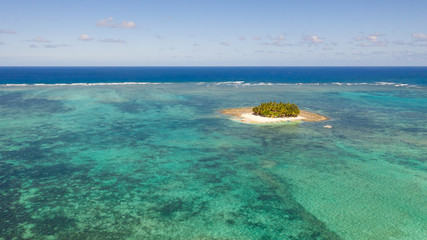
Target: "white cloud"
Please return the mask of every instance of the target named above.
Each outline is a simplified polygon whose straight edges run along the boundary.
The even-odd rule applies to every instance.
[[[16,34],[16,32],[11,30],[4,30],[0,29],[0,34]]]
[[[118,39],[107,38],[105,39],[99,39],[98,41],[105,43],[125,43],[125,42],[124,40]]]
[[[276,37],[269,36],[270,39],[275,40],[281,41],[285,40],[285,37],[281,35],[279,35]]]
[[[86,34],[81,34],[81,35],[78,39],[78,40],[85,41],[92,41],[93,39],[89,36]]]
[[[379,42],[379,37],[385,36],[382,34],[377,32],[372,34],[371,34],[367,36],[366,37],[367,40],[372,43],[379,43],[380,41]]]
[[[136,24],[134,22],[130,21],[122,21],[122,24],[121,22],[120,28],[135,28],[136,26]]]
[[[413,35],[412,33],[412,37],[417,41],[427,41],[427,34],[419,33],[414,33]]]
[[[115,25],[114,21],[112,17],[109,17],[111,18],[99,20],[97,23],[97,26],[102,27],[114,27]]]
[[[33,44],[28,46],[31,48],[38,48],[38,46]]]
[[[369,42],[373,43],[377,43],[378,41],[378,37],[373,35],[370,35],[366,37]]]
[[[136,26],[136,24],[134,22],[130,21],[123,21],[120,23],[116,23],[112,17],[110,17],[106,19],[99,20],[96,25],[99,27],[103,27],[118,28],[135,28]]]
[[[268,38],[273,41],[269,42],[264,42],[261,44],[266,45],[273,45],[279,47],[286,46],[290,44],[284,42],[286,38],[284,36],[280,35],[279,35],[275,37],[269,35]]]
[[[368,35],[363,36],[359,36],[353,39],[357,42],[361,42],[356,46],[363,47],[381,47],[388,46],[388,41],[387,41],[381,38],[385,35],[384,34],[376,32]]]
[[[262,42],[261,45],[274,46],[281,47],[285,46],[289,46],[290,44],[284,42],[279,40],[273,40],[275,41],[266,42]]]
[[[316,35],[308,35],[304,37],[304,41],[311,44],[318,44],[323,43],[323,38],[320,37]]]
[[[46,43],[50,42],[50,41],[40,37],[38,37],[36,38],[28,41],[40,43]]]
[[[228,42],[220,42],[220,44],[225,46],[229,46],[232,45]]]

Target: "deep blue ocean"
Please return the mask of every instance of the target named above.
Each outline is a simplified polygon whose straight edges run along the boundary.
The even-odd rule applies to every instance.
[[[314,239],[427,239],[427,67],[0,67],[0,240],[13,239],[156,239],[260,239]],[[270,124],[245,123],[240,119],[221,114],[221,109],[251,107],[267,101],[295,102],[300,109],[329,117],[327,121],[315,122],[300,121]]]
[[[27,84],[86,83],[138,82],[169,82],[173,83],[186,82],[213,82],[242,81],[250,83],[268,82],[271,83],[329,83],[333,82],[354,83],[391,82],[397,83],[414,84],[419,84],[423,85],[427,84],[427,67],[0,67],[0,84]]]

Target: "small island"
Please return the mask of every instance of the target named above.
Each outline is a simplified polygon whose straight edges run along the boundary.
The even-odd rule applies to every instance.
[[[238,108],[226,109],[221,110],[221,114],[228,115],[234,117],[234,119],[244,123],[275,123],[282,122],[305,121],[324,121],[329,119],[324,116],[318,114],[305,111],[299,109],[297,105],[292,103],[272,102],[268,102],[266,103],[261,103],[259,106],[253,107]]]

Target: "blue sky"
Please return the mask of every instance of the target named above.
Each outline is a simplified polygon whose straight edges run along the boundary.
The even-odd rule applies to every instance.
[[[321,1],[232,0],[200,1],[180,0],[125,1],[95,0],[91,1],[25,0],[0,0],[0,66],[7,66],[399,66],[427,66],[427,0],[339,1],[325,0]]]

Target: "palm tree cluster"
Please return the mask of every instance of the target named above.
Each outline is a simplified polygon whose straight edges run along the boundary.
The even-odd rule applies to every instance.
[[[261,103],[260,105],[253,108],[253,113],[260,116],[267,117],[275,118],[284,117],[297,117],[300,112],[300,111],[297,105],[293,103],[286,103],[278,102],[280,103],[273,102],[270,102],[266,103]]]

